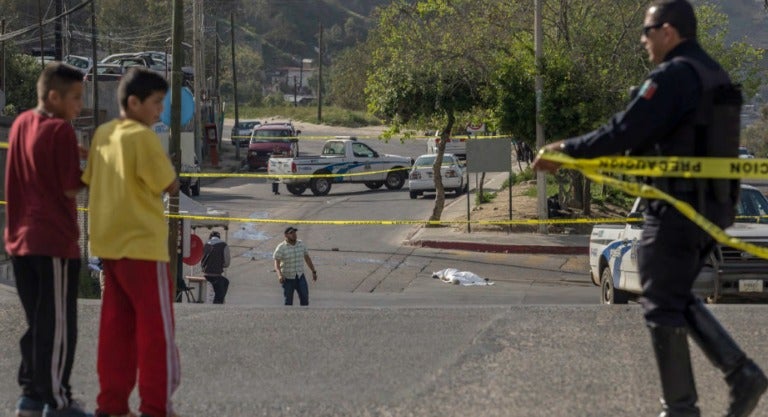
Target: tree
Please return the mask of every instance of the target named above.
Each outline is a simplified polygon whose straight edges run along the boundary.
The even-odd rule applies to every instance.
[[[263,81],[263,64],[262,57],[258,54],[246,43],[236,44],[236,49],[235,56],[238,81],[238,102],[249,102],[249,104],[257,106],[262,104],[263,95],[262,91]],[[233,89],[231,59],[222,60],[221,85],[221,94],[226,97],[233,97]],[[225,56],[230,56],[230,48],[223,48]]]
[[[768,137],[768,105],[764,105],[760,110],[760,119],[743,130],[742,141],[746,144],[747,148],[760,158],[768,156],[768,144],[765,139]]]
[[[556,140],[581,134],[596,128],[612,114],[622,109],[628,98],[629,86],[638,85],[651,66],[644,54],[639,53],[639,24],[647,6],[631,0],[597,0],[591,3],[574,0],[549,0],[545,5],[545,57],[542,69],[545,93],[541,117],[549,138]],[[533,79],[534,71],[532,35],[527,34],[516,40],[508,54],[500,57],[498,70],[493,78],[496,92],[496,113],[501,129],[510,131],[516,136],[533,144],[535,121]],[[713,6],[705,5],[697,8],[701,42],[731,73],[735,81],[744,84],[747,94],[752,94],[761,81],[759,61],[763,52],[741,41],[725,46],[724,39],[728,19]],[[589,210],[591,196],[588,185],[579,173],[572,173],[570,204]]]
[[[35,107],[37,103],[36,83],[41,71],[39,59],[28,55],[18,53],[14,53],[9,56],[6,70],[6,74],[9,80],[13,80],[13,82],[7,82],[6,101],[7,105],[13,105],[18,112]]]
[[[481,26],[489,27],[487,17],[482,14],[488,10],[471,0],[424,0],[413,3],[397,0],[380,13],[377,27],[372,30],[370,39],[373,59],[366,90],[366,98],[370,112],[392,121],[397,126],[401,123],[429,119],[439,121],[441,137],[433,170],[437,195],[430,221],[439,221],[444,207],[445,195],[440,171],[446,142],[454,127],[457,115],[485,105],[487,96],[490,55],[486,37],[490,32]]]
[[[366,110],[366,102],[364,93],[367,81],[367,74],[371,66],[371,53],[368,42],[364,42],[354,47],[346,49],[334,58],[333,64],[330,73],[328,84],[330,88],[328,101],[337,106],[349,109],[358,110]]]

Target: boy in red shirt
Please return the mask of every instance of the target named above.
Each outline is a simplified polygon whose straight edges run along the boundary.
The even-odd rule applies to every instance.
[[[175,343],[173,305],[173,283],[169,269],[168,228],[162,196],[163,192],[177,193],[179,186],[175,171],[156,134],[149,128],[159,120],[168,84],[160,75],[143,68],[132,68],[122,78],[118,87],[118,97],[121,107],[121,117],[100,126],[95,133],[82,179],[89,187],[89,242],[92,255],[103,259],[105,285],[102,303],[97,364],[100,387],[97,403],[97,416],[129,415],[129,398],[137,379],[141,403],[139,409],[143,417],[174,416],[171,398],[180,381],[178,350]]]
[[[12,260],[17,291],[25,312],[28,328],[20,340],[22,359],[17,379],[23,391],[16,408],[16,417],[91,416],[72,400],[69,379],[74,359],[77,335],[77,301],[80,265],[79,236],[75,197],[83,185],[80,180],[80,154],[74,128],[68,123],[78,115],[82,107],[83,75],[75,68],[59,62],[52,62],[44,68],[37,82],[38,106],[34,109],[25,111],[15,119],[10,131],[5,183],[7,204],[6,209],[5,247]]]

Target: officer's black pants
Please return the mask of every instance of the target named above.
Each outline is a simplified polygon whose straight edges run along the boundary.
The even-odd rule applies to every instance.
[[[74,358],[77,338],[77,301],[79,281],[80,259],[70,259],[54,258],[47,256],[20,256],[12,258],[17,291],[23,307],[28,327],[20,341],[22,359],[18,375],[18,380],[24,395],[38,401],[43,401],[56,408],[70,406],[71,392],[69,381]]]
[[[638,249],[638,268],[643,291],[642,303],[646,322],[653,325],[679,327],[687,325],[683,316],[686,306],[696,300],[691,288],[714,244],[714,239],[672,207],[666,204],[652,205],[645,217],[645,222]]]

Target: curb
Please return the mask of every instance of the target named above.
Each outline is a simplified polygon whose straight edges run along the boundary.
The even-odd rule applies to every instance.
[[[519,254],[556,254],[579,255],[587,255],[589,252],[589,248],[585,246],[564,246],[542,245],[530,245],[500,244],[454,241],[418,240],[408,241],[408,245],[412,246],[441,249],[450,249],[477,252],[483,252]]]

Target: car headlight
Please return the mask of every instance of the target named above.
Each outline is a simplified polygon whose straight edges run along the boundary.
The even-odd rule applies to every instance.
[[[417,171],[415,171],[410,174],[410,179],[415,180],[421,179],[421,173]]]

